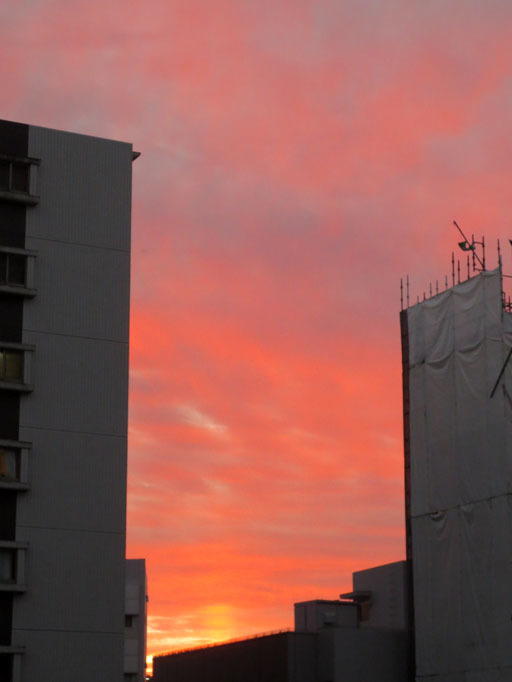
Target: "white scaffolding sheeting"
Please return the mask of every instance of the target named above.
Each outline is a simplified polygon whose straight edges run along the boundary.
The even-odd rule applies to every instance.
[[[490,395],[506,359],[512,343],[510,315],[503,312],[500,273],[496,271],[484,273],[408,310],[411,490],[411,526],[412,532],[417,681],[428,677],[429,682],[503,682],[512,678],[512,398],[512,358],[492,399]]]

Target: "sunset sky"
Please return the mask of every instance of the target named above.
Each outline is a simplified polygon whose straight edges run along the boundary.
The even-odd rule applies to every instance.
[[[134,163],[128,524],[127,556],[147,558],[149,593],[149,654],[293,625],[293,601],[335,597],[351,588],[351,571],[404,558],[399,310],[401,276],[411,276],[411,300],[451,272],[450,255],[459,240],[451,221],[487,240],[489,265],[496,266],[496,237],[503,238],[505,272],[512,273],[512,208],[512,3],[508,0],[4,0],[0,1],[1,118],[132,142],[142,156]]]

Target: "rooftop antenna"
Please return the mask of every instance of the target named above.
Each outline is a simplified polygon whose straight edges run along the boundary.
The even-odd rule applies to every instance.
[[[497,242],[498,267],[502,286],[502,298],[503,308],[505,309],[507,308],[506,303],[506,296],[503,285],[502,274],[502,261],[501,256],[500,241],[498,237]]]
[[[454,287],[455,283],[455,265],[454,252],[452,252],[452,284]]]
[[[499,247],[499,239],[498,241],[498,246],[499,260],[499,264],[500,268],[502,268],[502,264],[501,251]],[[504,274],[502,271],[501,275],[505,278],[512,278],[512,275],[510,275]],[[510,239],[508,240],[511,246],[512,246],[512,239]]]
[[[407,274],[406,281],[406,288],[407,304],[407,308],[409,308],[409,277]]]
[[[470,242],[464,233],[455,220],[453,220],[453,223],[463,238],[463,241],[458,243],[459,248],[463,251],[472,251],[473,271],[477,270],[481,271],[485,271],[485,244],[483,238],[481,242],[475,241],[473,234]],[[484,260],[482,260],[476,252],[476,246],[477,244],[482,246]],[[476,268],[475,261],[478,261],[480,268]]]
[[[403,311],[403,278],[401,278],[400,281],[400,295],[401,307],[401,311]]]
[[[500,243],[498,239],[498,264],[500,272],[502,278],[512,278],[512,275],[507,274],[503,273],[503,264]],[[507,296],[504,290],[503,291],[504,308],[512,313],[512,306],[510,297],[509,295],[507,303]],[[508,239],[509,243],[510,243],[512,247],[512,239]]]

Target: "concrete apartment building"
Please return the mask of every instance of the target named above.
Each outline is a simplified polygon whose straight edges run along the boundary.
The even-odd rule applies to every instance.
[[[122,682],[124,670],[125,543],[130,241],[132,147],[128,144],[0,120],[0,678],[0,682]]]

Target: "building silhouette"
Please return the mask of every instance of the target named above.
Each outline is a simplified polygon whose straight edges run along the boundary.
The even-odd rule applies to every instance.
[[[131,187],[132,146],[128,144],[0,120],[0,682],[119,682],[123,679],[125,582],[126,471]]]
[[[313,600],[294,604],[294,630],[264,634],[223,643],[156,656],[153,661],[155,682],[407,682],[409,675],[406,564],[402,561],[353,573],[353,592],[342,595],[340,600]]]

